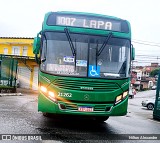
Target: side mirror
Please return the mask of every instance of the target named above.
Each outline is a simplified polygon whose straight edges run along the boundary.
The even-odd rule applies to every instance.
[[[40,38],[40,36],[39,38],[37,34],[37,37],[34,38],[33,48],[33,52],[35,55],[35,59],[38,64],[40,64],[40,58],[38,56],[40,49],[40,44],[41,46],[40,41],[41,43]]]
[[[135,49],[132,44],[131,49],[131,60],[135,60]]]
[[[39,54],[40,46],[40,37],[36,37],[34,38],[33,49],[33,53],[35,54]]]

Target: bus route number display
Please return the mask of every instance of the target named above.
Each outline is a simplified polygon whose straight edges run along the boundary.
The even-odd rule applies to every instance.
[[[100,29],[110,30],[117,31],[121,31],[121,23],[120,21],[116,21],[111,19],[97,18],[84,17],[68,16],[57,16],[56,19],[56,25],[70,26],[77,27],[91,28]]]

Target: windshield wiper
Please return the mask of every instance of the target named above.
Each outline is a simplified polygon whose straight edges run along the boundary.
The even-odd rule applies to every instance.
[[[76,70],[76,38],[75,41],[75,48],[74,46],[71,38],[69,32],[68,28],[66,27],[64,30],[66,34],[68,40],[71,48],[72,54],[75,58],[75,61],[74,66]]]
[[[64,28],[64,30],[66,34],[68,40],[71,48],[72,54],[74,57],[76,55],[76,51],[73,44],[72,40],[69,33],[68,28]]]
[[[104,49],[109,40],[112,36],[112,32],[110,32],[108,36],[106,38],[104,42],[99,50],[97,54],[97,56],[101,56],[100,55]]]
[[[45,56],[41,59],[41,63],[45,62],[46,60],[47,48],[47,39],[45,34],[43,34],[43,36],[45,40],[45,49],[43,49],[44,51],[43,56]]]
[[[97,66],[98,54],[98,42],[97,40],[96,52],[96,69],[97,71]]]

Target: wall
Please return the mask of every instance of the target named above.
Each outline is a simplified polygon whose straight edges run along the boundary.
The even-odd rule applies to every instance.
[[[27,55],[27,56],[32,57],[34,57],[34,55],[32,51],[33,39],[34,38],[4,38],[0,37],[0,54],[4,54],[4,48],[8,48],[8,55],[12,55],[12,48],[13,46],[17,46],[20,47],[20,56],[22,56],[22,52],[24,47],[27,47],[28,48]]]
[[[22,79],[26,79],[28,83],[26,84],[28,84],[27,88],[32,89],[33,89],[33,87],[33,86],[35,87],[35,83],[37,83],[37,79],[35,79],[35,74],[34,70],[36,69],[36,74],[37,72],[37,68],[38,66],[36,62],[35,63],[34,55],[32,51],[33,47],[33,38],[26,38],[8,37],[0,37],[0,54],[4,54],[4,49],[7,48],[9,53],[4,55],[14,55],[13,52],[13,47],[17,46],[19,50],[19,54],[16,58],[18,59],[18,69],[20,69],[20,72],[24,72],[19,74],[22,74],[19,77],[23,78],[21,79],[20,79],[22,84],[22,82],[24,82]],[[27,54],[24,58],[23,54],[23,51],[24,47],[27,47]],[[30,75],[29,77],[25,77],[25,72],[29,75]],[[22,86],[25,87],[25,84],[23,83]],[[38,88],[34,88],[35,89],[37,89]]]

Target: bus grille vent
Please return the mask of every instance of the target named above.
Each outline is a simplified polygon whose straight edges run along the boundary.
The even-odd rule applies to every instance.
[[[114,91],[120,88],[116,83],[104,82],[98,81],[92,82],[94,81],[90,81],[74,80],[68,80],[59,79],[55,80],[52,84],[58,87],[59,88],[73,90],[84,90],[80,88],[83,87],[87,87],[85,88],[89,87],[88,88],[92,87],[91,91],[104,92],[109,92]]]
[[[77,111],[78,109],[78,105],[77,104],[69,103],[60,103],[60,108],[63,110],[68,110]],[[110,111],[111,107],[104,105],[95,105],[94,107],[94,111],[97,112],[106,112]]]

